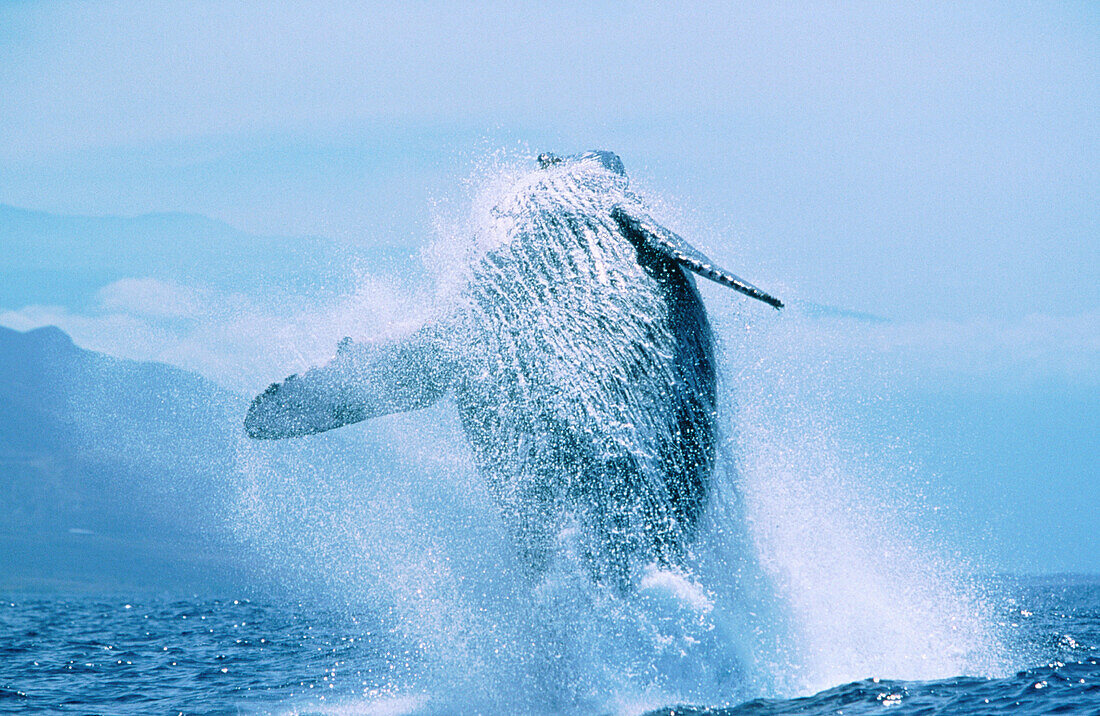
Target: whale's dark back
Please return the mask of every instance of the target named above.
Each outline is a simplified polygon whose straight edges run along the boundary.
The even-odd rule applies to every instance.
[[[610,215],[615,204],[631,200],[623,176],[597,165],[565,165],[534,172],[498,203],[480,241],[486,247],[483,259],[473,267],[466,292],[468,306],[459,335],[462,367],[455,371],[455,391],[464,425],[479,465],[534,568],[546,559],[551,541],[569,513],[578,519],[594,569],[601,575],[624,577],[631,566],[648,560],[676,563],[705,506],[715,449],[715,364],[711,329],[693,279],[666,257],[639,253]]]

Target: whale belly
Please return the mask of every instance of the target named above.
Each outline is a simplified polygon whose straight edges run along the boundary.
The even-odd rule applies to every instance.
[[[675,265],[646,265],[609,222],[579,214],[542,212],[511,241],[488,254],[475,270],[467,290],[470,307],[461,350],[465,364],[454,387],[463,422],[479,465],[528,559],[537,568],[546,558],[549,543],[566,510],[576,516],[588,537],[588,549],[598,571],[621,575],[637,559],[675,562],[704,505],[714,452],[715,374],[710,328],[693,282]]]

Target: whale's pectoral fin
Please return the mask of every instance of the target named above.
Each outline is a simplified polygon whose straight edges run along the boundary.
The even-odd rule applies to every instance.
[[[451,370],[439,329],[429,325],[404,340],[378,345],[357,344],[346,338],[340,342],[336,355],[329,363],[272,385],[253,400],[244,422],[248,436],[259,439],[278,439],[318,433],[377,416],[427,407],[443,396],[450,382]]]
[[[640,211],[626,209],[622,206],[615,206],[611,212],[612,217],[629,240],[640,250],[647,250],[660,254],[693,272],[718,283],[728,286],[746,295],[769,304],[778,309],[783,307],[783,303],[779,300],[733,274],[715,265],[711,260],[681,237],[656,222],[650,217]]]

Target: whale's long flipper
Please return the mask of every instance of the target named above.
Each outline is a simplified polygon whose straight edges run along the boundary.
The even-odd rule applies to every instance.
[[[253,400],[244,422],[249,437],[261,439],[275,439],[301,436],[325,431],[373,417],[427,407],[443,396],[450,382],[451,370],[439,329],[428,325],[404,340],[375,346],[354,343],[348,338],[340,342],[336,356],[326,365],[311,369],[302,375],[292,375],[281,383],[273,384]]]
[[[629,212],[622,206],[615,206],[611,212],[612,217],[629,240],[638,248],[656,252],[676,262],[685,268],[713,281],[730,287],[746,295],[769,304],[778,309],[783,307],[782,301],[770,295],[735,275],[715,265],[711,260],[681,237],[662,226],[640,211]]]

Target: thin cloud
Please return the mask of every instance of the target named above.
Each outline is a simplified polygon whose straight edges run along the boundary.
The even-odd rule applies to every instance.
[[[742,319],[728,313],[715,318],[739,363],[791,373],[798,372],[827,379],[831,384],[868,383],[884,377],[897,386],[981,387],[1005,393],[1046,383],[1062,383],[1088,387],[1100,385],[1100,310],[1062,316],[1034,313],[1015,319],[993,319],[978,317],[960,321],[941,320],[893,321],[855,313],[822,311],[818,306],[805,311],[796,304],[781,318],[750,319],[747,330],[741,326]]]
[[[338,340],[349,335],[361,340],[381,340],[407,333],[430,315],[426,303],[377,278],[364,279],[355,293],[322,299],[290,297],[273,304],[248,295],[146,278],[128,278],[109,284],[98,292],[93,307],[84,313],[63,306],[35,305],[0,313],[0,324],[20,331],[53,324],[70,334],[79,346],[120,357],[164,362],[192,370],[231,388],[247,391],[330,358]],[[778,320],[771,315],[748,322],[730,312],[714,312],[715,323],[735,363],[757,368],[812,372],[858,382],[868,375],[892,374],[901,384],[982,385],[1002,392],[1046,381],[1085,386],[1100,385],[1100,311],[1067,316],[1032,314],[1017,320],[994,320],[897,322],[816,311],[801,311],[795,305]]]
[[[273,305],[243,294],[194,287],[148,278],[118,280],[98,291],[94,306],[84,314],[62,306],[30,306],[0,314],[0,324],[20,331],[53,324],[70,334],[79,346],[123,358],[163,362],[195,371],[229,388],[247,391],[330,358],[338,340],[348,335],[360,340],[377,340],[407,332],[424,320],[424,309],[412,298],[380,280],[364,280],[353,294],[326,299],[290,298]]]

